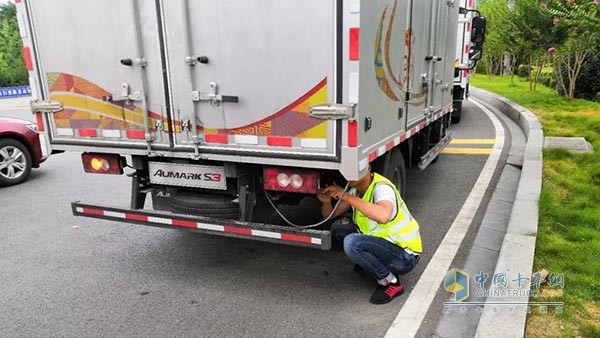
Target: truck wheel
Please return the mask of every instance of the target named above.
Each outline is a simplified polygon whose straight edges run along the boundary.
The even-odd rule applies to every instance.
[[[0,186],[11,186],[21,183],[26,180],[30,173],[32,168],[32,160],[31,155],[27,147],[20,142],[12,139],[0,140]]]
[[[458,102],[454,102],[453,107],[454,109],[452,113],[451,114],[451,122],[454,124],[456,124],[460,122],[461,121],[462,113],[462,101],[456,101]]]
[[[196,215],[208,217],[212,217],[224,219],[232,219],[237,220],[239,217],[239,204],[232,202],[231,197],[219,195],[207,194],[201,194],[184,191],[178,191],[170,195],[169,203],[171,211],[176,213]]]
[[[401,196],[405,196],[407,188],[406,179],[406,168],[404,158],[400,150],[395,148],[392,152],[390,159],[390,162],[387,168],[385,168],[385,172],[384,176],[390,180],[391,180],[400,192]]]

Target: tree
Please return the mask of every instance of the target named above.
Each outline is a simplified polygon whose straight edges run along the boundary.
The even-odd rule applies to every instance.
[[[14,3],[9,3],[5,4],[0,4],[0,87],[7,86],[28,85],[28,74],[24,62],[22,54],[22,43],[19,31],[16,13],[16,7]]]
[[[512,63],[511,80],[518,62],[524,62],[529,70],[530,90],[535,91],[538,79],[548,59],[547,48],[561,43],[565,37],[564,28],[553,25],[553,16],[542,9],[538,0],[520,0],[509,3],[509,0],[482,0],[478,5],[483,14],[488,18],[488,33],[486,39],[486,49],[491,48],[492,52],[491,57],[501,60],[502,53],[506,52],[510,54]]]
[[[545,12],[553,16],[553,24],[567,31],[567,41],[562,45],[557,47],[557,52],[555,56],[554,69],[555,78],[567,98],[572,100],[575,96],[575,92],[577,80],[581,72],[582,66],[589,54],[597,49],[598,43],[600,43],[600,5],[598,0],[569,0],[565,1],[557,0],[552,0],[546,5]],[[566,78],[562,75],[566,72]]]
[[[507,19],[507,25],[511,26],[511,30],[513,43],[530,70],[529,80],[530,84],[530,90],[535,91],[539,77],[549,59],[547,51],[550,47],[562,44],[565,38],[565,30],[561,27],[553,24],[553,16],[549,13],[540,5],[539,0],[520,0],[514,2],[514,7]]]

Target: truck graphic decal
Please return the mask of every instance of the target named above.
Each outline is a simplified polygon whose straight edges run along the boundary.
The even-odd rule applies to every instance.
[[[143,129],[143,110],[135,105],[128,105],[124,103],[110,103],[102,101],[102,97],[110,95],[108,91],[78,76],[62,73],[47,73],[51,100],[63,102],[64,110],[54,114],[56,128],[83,128],[106,129]],[[166,118],[149,110],[148,114],[153,126],[158,119],[166,123]]]
[[[128,129],[143,130],[143,109],[134,105],[128,105],[123,102],[106,102],[101,99],[111,93],[95,84],[78,76],[62,73],[47,73],[51,99],[63,103],[64,110],[54,114],[55,123],[57,128],[72,128],[77,129],[84,128],[114,130],[124,130]],[[327,103],[327,78],[326,77],[293,102],[271,115],[261,120],[245,126],[229,129],[212,129],[207,126],[198,126],[198,130],[207,134],[252,135],[263,136],[281,136],[322,139],[327,138],[327,121],[313,118],[309,115],[309,107],[313,105]],[[166,126],[167,118],[149,110],[150,126],[154,126],[156,121],[162,120]],[[174,121],[174,128],[177,133],[181,133],[181,121]]]
[[[327,138],[327,122],[319,119],[312,118],[309,114],[309,106],[327,103],[327,78],[325,78],[296,100],[272,115],[261,120],[248,125],[232,129],[213,129],[205,128],[206,134],[252,135],[263,136],[282,136],[308,138]]]
[[[410,28],[405,29],[404,40],[405,52],[403,56],[403,65],[401,73],[395,74],[391,64],[392,59],[390,55],[394,24],[397,20],[396,18],[398,6],[398,0],[395,0],[389,14],[390,4],[386,5],[383,11],[379,22],[375,41],[374,60],[375,77],[380,88],[386,95],[389,98],[394,101],[399,101],[409,89],[408,84],[409,74],[414,74],[414,61],[409,58],[412,48],[416,41],[416,37],[412,33]],[[423,104],[426,96],[426,91],[422,90],[418,93],[412,93],[408,103],[414,106],[419,106]]]

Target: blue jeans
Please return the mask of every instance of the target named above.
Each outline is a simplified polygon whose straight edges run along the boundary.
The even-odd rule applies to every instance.
[[[360,266],[370,275],[378,280],[384,279],[391,273],[397,275],[405,274],[411,271],[417,264],[419,257],[407,252],[400,247],[384,239],[372,236],[357,233],[357,227],[353,224],[344,224],[340,221],[336,221],[331,225],[332,239],[342,242],[345,253],[353,262]]]

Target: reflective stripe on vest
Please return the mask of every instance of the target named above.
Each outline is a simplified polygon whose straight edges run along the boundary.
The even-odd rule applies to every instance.
[[[375,173],[371,184],[363,196],[362,199],[373,204],[374,191],[377,186],[381,184],[385,184],[391,187],[394,191],[396,196],[397,210],[396,216],[390,221],[384,224],[380,224],[375,221],[370,219],[358,210],[354,209],[354,222],[359,228],[362,233],[385,239],[401,247],[409,249],[412,252],[418,254],[422,252],[422,243],[418,223],[412,216],[408,210],[397,189],[387,178]]]

